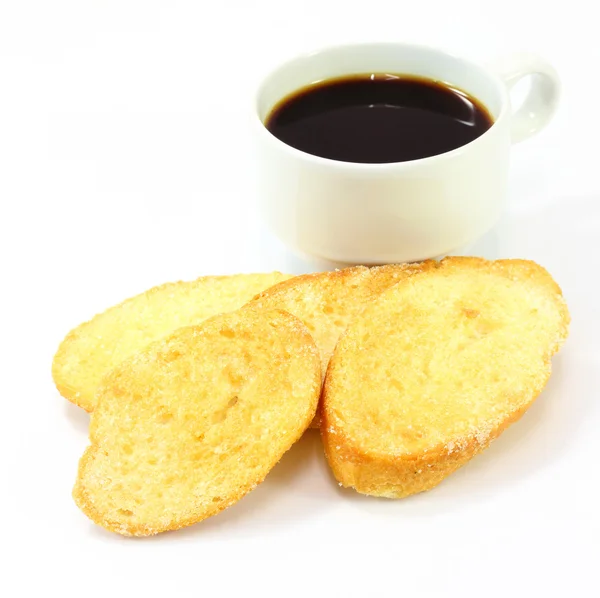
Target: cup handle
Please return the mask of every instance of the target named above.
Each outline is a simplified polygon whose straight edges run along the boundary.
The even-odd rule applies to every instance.
[[[528,53],[518,53],[497,60],[489,65],[490,69],[498,74],[506,85],[509,92],[514,85],[525,77],[531,77],[531,87],[521,107],[512,113],[510,127],[511,139],[512,143],[517,143],[535,134],[544,128],[552,118],[557,108],[560,95],[560,80],[554,68],[546,61],[537,55]]]

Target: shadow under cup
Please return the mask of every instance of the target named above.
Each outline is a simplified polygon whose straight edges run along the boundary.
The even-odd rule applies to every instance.
[[[296,253],[331,262],[370,264],[415,261],[442,256],[470,244],[493,227],[502,213],[505,203],[510,141],[508,92],[504,82],[494,73],[474,63],[431,48],[393,43],[334,47],[293,59],[275,70],[262,82],[255,100],[255,131],[257,140],[259,175],[259,208],[262,216],[273,233]],[[351,75],[365,73],[388,73],[423,77],[451,85],[477,99],[488,111],[494,122],[490,129],[473,141],[446,153],[407,162],[372,164],[335,161],[305,153],[285,144],[270,133],[264,124],[271,111],[280,101],[294,92],[316,82]]]

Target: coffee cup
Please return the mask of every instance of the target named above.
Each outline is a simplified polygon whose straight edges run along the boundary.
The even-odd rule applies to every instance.
[[[296,253],[327,261],[368,265],[417,261],[458,252],[486,233],[498,222],[506,204],[510,147],[540,131],[551,119],[556,109],[560,93],[560,84],[555,70],[544,59],[532,54],[516,54],[485,66],[434,48],[404,43],[374,43],[330,47],[287,61],[265,77],[256,92],[253,117],[258,157],[258,205],[263,218],[273,233]],[[273,109],[283,100],[298,90],[322,81],[366,73],[388,73],[444,82],[476,99],[488,111],[493,124],[476,139],[450,151],[414,160],[380,163],[359,163],[326,158],[292,147],[272,134],[265,125]],[[517,111],[511,108],[510,89],[526,76],[531,78],[530,89]]]

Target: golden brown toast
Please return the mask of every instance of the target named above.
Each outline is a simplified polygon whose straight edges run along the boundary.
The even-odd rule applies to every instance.
[[[277,272],[262,274],[244,274],[229,276],[205,276],[192,281],[169,283],[158,286],[114,306],[72,330],[61,343],[53,361],[52,374],[57,388],[62,396],[88,411],[92,411],[96,405],[94,396],[98,383],[104,374],[130,356],[155,341],[183,326],[198,324],[212,316],[238,309],[258,293],[272,285],[291,277]]]
[[[517,260],[488,261],[476,258],[445,258],[437,268],[408,279],[379,295],[350,325],[339,342],[329,366],[324,387],[322,411],[322,433],[327,457],[339,484],[369,495],[397,498],[430,489],[489,445],[505,428],[520,417],[540,393],[551,374],[550,360],[568,336],[569,315],[559,287],[542,267],[532,262]]]
[[[337,341],[350,322],[368,303],[386,289],[408,277],[434,267],[435,261],[416,264],[389,265],[371,268],[358,266],[330,272],[323,272],[298,276],[275,285],[264,291],[248,303],[247,307],[257,309],[282,309],[291,313],[303,321],[311,333],[317,345],[321,357],[323,377]],[[312,427],[318,427],[318,416]]]
[[[119,365],[106,376],[98,388],[97,405],[91,417],[90,444],[81,459],[73,495],[77,504],[90,519],[107,529],[126,535],[149,535],[190,525],[217,513],[237,501],[256,486],[307,428],[315,413],[320,391],[320,364],[313,340],[300,320],[285,312],[242,310],[217,316],[199,325],[180,329],[165,339],[156,342]]]

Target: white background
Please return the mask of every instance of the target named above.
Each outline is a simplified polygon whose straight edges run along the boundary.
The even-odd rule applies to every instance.
[[[64,595],[165,596],[240,595],[256,591],[265,595],[410,596],[599,595],[600,528],[598,459],[600,452],[598,261],[600,251],[599,84],[600,47],[596,19],[584,0],[564,2],[493,1],[273,0],[235,1],[5,1],[0,4],[0,178],[1,340],[0,501],[2,514],[0,596],[43,595],[53,589]],[[484,61],[511,50],[535,50],[552,62],[561,74],[565,89],[559,114],[545,132],[513,149],[509,211],[503,223],[480,244],[479,252],[489,257],[522,257],[540,260],[562,285],[573,315],[572,333],[543,396],[517,425],[508,430],[489,450],[430,493],[395,502],[368,498],[337,488],[324,465],[318,434],[311,433],[289,452],[259,488],[228,511],[193,528],[144,540],[123,539],[94,526],[77,509],[70,496],[79,457],[86,444],[88,416],[59,397],[49,376],[52,356],[63,335],[73,326],[110,305],[158,283],[206,274],[279,269],[297,273],[315,268],[288,254],[258,223],[254,211],[253,154],[248,124],[252,89],[263,72],[284,58],[325,44],[357,40],[409,40],[433,44]]]

